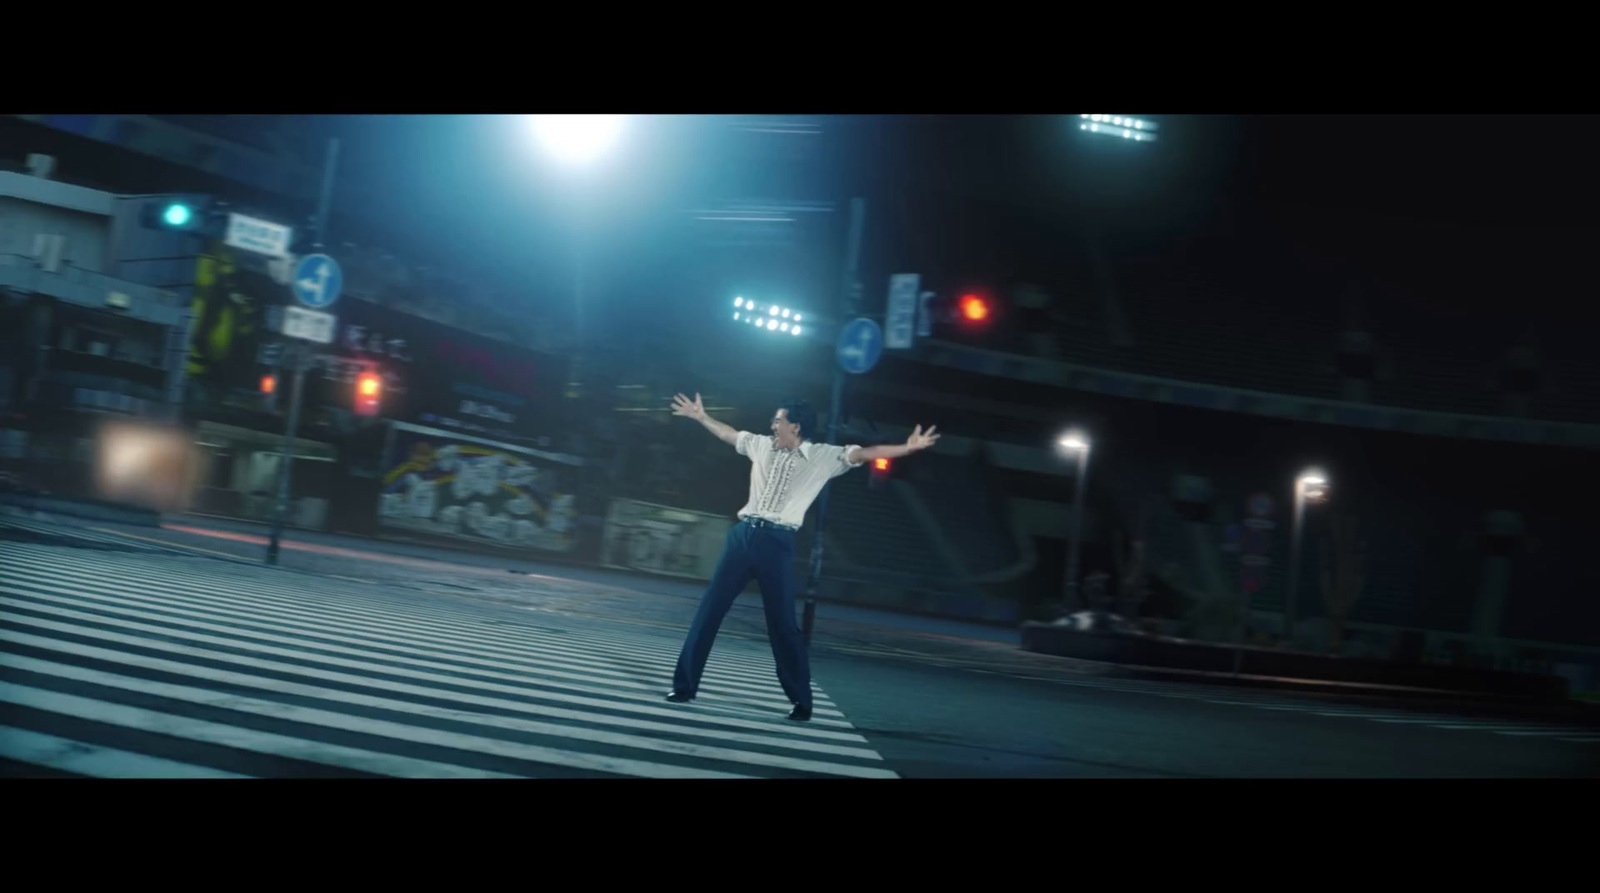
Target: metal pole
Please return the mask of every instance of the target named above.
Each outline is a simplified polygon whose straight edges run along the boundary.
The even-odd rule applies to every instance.
[[[301,409],[305,371],[310,359],[308,345],[291,345],[288,352],[293,364],[295,374],[285,435],[278,470],[278,490],[265,560],[266,565],[277,565],[282,531],[285,523],[290,497],[294,440],[297,433]],[[324,244],[340,142],[336,138],[330,139],[325,159],[325,166],[314,224],[314,249],[320,250]]]
[[[1082,608],[1080,600],[1079,565],[1084,502],[1086,495],[1088,462],[1091,447],[1085,446],[1079,453],[1078,472],[1075,484],[1074,514],[1066,573],[1066,608],[1068,612]]]
[[[1305,504],[1304,481],[1297,477],[1295,483],[1293,523],[1291,535],[1289,574],[1285,607],[1285,636],[1286,644],[1292,647],[1297,619],[1297,600]]]
[[[841,327],[859,311],[859,260],[865,210],[864,199],[858,197],[851,200],[851,213],[846,248],[845,267],[842,279],[841,306],[843,310]],[[829,501],[829,485],[824,487],[819,497],[817,516],[807,577],[806,592],[802,621],[802,633],[808,644],[814,625],[817,589],[821,572],[825,526]],[[836,361],[830,403],[827,442],[832,443],[836,439],[841,412],[845,374]]]
[[[273,521],[265,561],[266,565],[277,565],[280,540],[289,504],[294,441],[298,427],[305,370],[304,357],[300,355],[303,348],[295,345],[293,360],[295,373],[290,407],[282,451],[277,474],[278,484]]]
[[[330,212],[333,186],[339,152],[340,142],[336,137],[329,141],[325,162],[325,166],[317,213],[314,223],[314,245],[318,250],[323,247],[328,216]]]
[[[569,385],[581,388],[585,374],[583,333],[585,292],[584,235],[584,220],[581,211],[576,215],[576,223],[574,227],[573,256],[573,330],[572,354],[569,366]]]

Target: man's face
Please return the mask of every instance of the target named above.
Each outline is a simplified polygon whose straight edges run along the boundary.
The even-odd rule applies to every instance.
[[[777,439],[778,446],[785,448],[792,448],[798,446],[800,442],[800,426],[788,422],[786,410],[780,408],[776,412],[772,421],[771,428]]]

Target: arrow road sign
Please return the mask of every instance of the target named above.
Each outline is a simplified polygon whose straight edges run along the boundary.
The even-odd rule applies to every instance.
[[[339,296],[342,285],[342,273],[338,264],[333,258],[322,254],[312,254],[302,259],[296,267],[291,283],[291,288],[296,298],[302,303],[313,308],[324,308],[334,303]]]
[[[876,322],[867,318],[858,318],[847,324],[841,332],[836,349],[839,365],[844,371],[853,374],[861,374],[871,369],[880,358],[883,348],[883,333]]]

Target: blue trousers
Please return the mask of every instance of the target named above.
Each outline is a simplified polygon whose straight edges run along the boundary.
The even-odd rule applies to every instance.
[[[769,639],[781,687],[793,704],[810,706],[812,702],[807,648],[796,620],[791,581],[795,534],[791,531],[741,522],[730,529],[721,558],[697,611],[679,657],[674,674],[673,689],[682,694],[695,694],[721,622],[752,576],[757,580],[762,594]]]

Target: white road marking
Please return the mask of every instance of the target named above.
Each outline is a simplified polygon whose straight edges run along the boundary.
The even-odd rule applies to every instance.
[[[28,763],[93,777],[120,778],[153,778],[170,779],[203,778],[209,779],[250,777],[229,772],[76,741],[25,729],[0,726],[0,756]]]
[[[0,702],[24,706],[86,720],[269,755],[398,777],[435,778],[503,778],[512,776],[296,738],[197,719],[0,681]],[[23,668],[27,659],[5,654],[3,665]],[[54,665],[33,662],[47,668]]]

